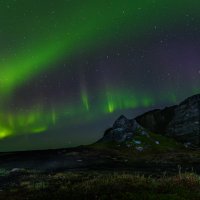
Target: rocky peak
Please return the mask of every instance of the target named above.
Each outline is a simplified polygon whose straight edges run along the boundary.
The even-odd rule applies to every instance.
[[[114,122],[113,127],[120,127],[124,125],[130,121],[123,115],[122,115]]]
[[[108,141],[123,142],[131,140],[137,131],[139,128],[142,135],[146,133],[144,129],[139,125],[135,119],[130,119],[130,120],[123,115],[121,115],[114,123],[112,127],[106,130],[104,135],[101,141]]]
[[[152,132],[159,134],[166,135],[184,143],[200,146],[200,94],[198,94],[188,98],[178,105],[167,107],[164,109],[158,109],[150,111],[139,116],[134,119],[129,119],[122,115],[114,122],[113,126],[106,131],[102,140],[105,141],[112,141],[121,142],[128,141],[133,138],[136,133],[141,133],[139,134],[148,136],[149,133]]]
[[[200,94],[195,94],[197,95],[194,95],[188,98],[179,104],[181,105],[179,106],[187,104],[188,105],[195,104],[196,103],[200,103]]]
[[[123,115],[122,115],[114,122],[113,127],[113,129],[121,128],[125,130],[127,130],[131,129],[132,124],[130,120],[128,119]]]
[[[179,105],[175,110],[175,115],[174,117],[169,124],[166,130],[166,132],[168,136],[173,137],[180,141],[187,143],[189,142],[190,143],[194,145],[200,145],[200,94],[187,98],[186,100],[179,104]]]

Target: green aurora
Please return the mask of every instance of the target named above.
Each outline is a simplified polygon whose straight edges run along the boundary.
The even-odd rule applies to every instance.
[[[196,19],[200,20],[199,8],[200,2],[196,0],[192,1],[183,0],[179,1],[169,0],[165,1],[153,0],[119,0],[83,1],[77,0],[73,1],[63,0],[49,1],[49,2],[38,0],[0,0],[0,7],[0,85],[0,139],[4,139],[8,137],[29,134],[39,134],[56,128],[64,117],[71,125],[78,116],[84,116],[84,121],[93,121],[118,111],[140,108],[148,108],[160,104],[158,102],[177,103],[180,98],[189,93],[186,89],[180,96],[172,87],[168,90],[163,90],[156,96],[147,90],[143,90],[134,85],[129,88],[114,84],[110,81],[102,82],[101,88],[95,94],[95,106],[92,99],[92,93],[87,86],[87,81],[80,77],[80,92],[75,101],[69,102],[70,101],[56,103],[52,105],[45,105],[44,101],[27,106],[21,105],[20,109],[10,109],[9,102],[13,100],[18,92],[36,78],[46,72],[52,72],[63,65],[57,65],[64,60],[69,64],[74,59],[83,52],[86,54],[95,53],[108,46],[111,46],[124,41],[128,38],[132,39],[133,43],[138,44],[138,41],[145,41],[149,38],[155,38],[159,35],[154,32],[157,27],[162,26],[168,30],[172,30],[179,26],[184,26],[185,22],[183,15],[188,12]],[[191,84],[191,91],[199,92],[198,84]],[[79,71],[79,66],[73,66],[74,70]],[[147,33],[152,34],[152,37],[146,37]],[[80,123],[77,119],[76,123]]]

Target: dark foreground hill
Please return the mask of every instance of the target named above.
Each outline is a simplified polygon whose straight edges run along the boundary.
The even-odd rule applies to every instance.
[[[150,199],[195,200],[200,199],[200,177],[196,174],[200,174],[200,156],[199,143],[200,95],[196,95],[187,99],[180,104],[176,106],[169,107],[162,110],[154,110],[146,113],[133,119],[128,119],[122,115],[115,121],[112,127],[106,130],[104,136],[98,141],[91,145],[63,149],[20,152],[0,153],[0,199],[15,200],[38,200],[89,199],[97,199],[101,200],[114,199]]]
[[[199,190],[200,186],[200,169],[200,152],[197,150],[191,150],[163,136],[150,135],[153,139],[159,140],[161,145],[154,146],[154,141],[152,141],[151,147],[142,151],[136,149],[136,146],[116,143],[97,143],[93,145],[67,149],[26,152],[10,153],[0,155],[0,200],[61,200],[65,199],[72,200],[80,199],[87,200],[92,200],[96,199],[101,200],[139,200],[143,199],[148,200],[156,199],[163,200],[169,199],[176,200],[196,200],[200,199],[200,194]],[[140,141],[143,136],[139,136]]]
[[[178,165],[182,165],[186,169],[195,168],[197,172],[200,171],[199,165],[200,163],[200,154],[198,148],[192,148],[198,146],[200,134],[199,135],[200,103],[200,95],[197,95],[190,97],[178,105],[166,108],[162,110],[154,110],[130,120],[122,115],[115,121],[112,127],[107,130],[102,138],[97,142],[91,145],[77,147],[73,148],[53,150],[20,152],[4,153],[0,153],[0,169],[12,170],[15,169],[33,169],[45,171],[71,170],[88,169],[124,169],[134,169],[137,171],[149,171],[153,170],[157,171],[164,169],[171,171],[176,170]]]

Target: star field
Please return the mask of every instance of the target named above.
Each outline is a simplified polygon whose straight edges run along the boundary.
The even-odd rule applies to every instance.
[[[0,151],[54,148],[72,146],[94,142],[102,135],[104,130],[122,113],[132,118],[136,115],[148,110],[178,103],[185,98],[200,92],[200,17],[199,10],[200,2],[196,0],[192,1],[186,0],[178,1],[170,0],[166,1],[152,0],[123,0],[82,1],[58,0],[54,1],[26,0],[0,0]]]

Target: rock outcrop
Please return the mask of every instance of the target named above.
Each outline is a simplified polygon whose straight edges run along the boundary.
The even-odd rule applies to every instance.
[[[175,109],[175,115],[167,127],[166,132],[167,135],[176,139],[183,142],[190,143],[194,145],[200,145],[200,95],[196,95],[189,98],[184,101],[178,106]]]
[[[135,118],[138,123],[142,126],[148,130],[153,132],[156,133],[164,135],[166,134],[166,131],[167,127],[174,117],[175,115],[175,109],[178,107],[176,106],[171,106],[173,107],[168,107],[162,110],[161,109],[157,109],[146,113],[142,115]]]
[[[135,119],[130,119],[132,120],[127,119],[126,117],[122,115],[115,121],[112,127],[105,131],[105,133],[101,141],[108,141],[123,142],[128,141],[132,139],[133,139],[134,135],[137,131],[140,131],[141,134],[147,134],[142,126],[139,125]]]
[[[166,135],[170,137],[172,137],[181,142],[193,145],[197,145],[200,146],[200,94],[199,94],[188,98],[178,105],[166,108],[162,110],[154,110],[146,113],[138,117],[136,117],[136,121],[142,126],[147,129],[155,133]]]
[[[159,109],[151,111],[139,116],[134,119],[128,119],[123,115],[118,118],[113,125],[113,126],[106,131],[103,138],[100,140],[107,141],[111,141],[122,142],[127,141],[133,138],[134,134],[138,133],[148,135],[148,132],[153,132],[159,134],[165,135],[176,139],[176,140],[184,143],[193,145],[200,146],[200,94],[190,97],[178,105],[168,107],[162,110]]]

